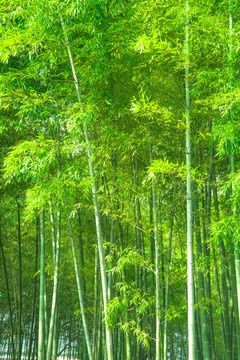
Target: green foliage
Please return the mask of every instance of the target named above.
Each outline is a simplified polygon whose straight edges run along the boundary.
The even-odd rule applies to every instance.
[[[154,299],[149,298],[148,294],[146,294],[140,289],[136,289],[135,283],[130,285],[125,283],[116,283],[116,289],[119,293],[119,296],[112,299],[108,306],[108,314],[106,320],[111,327],[118,326],[126,333],[131,333],[135,336],[137,341],[141,343],[145,348],[149,347],[149,334],[136,324],[136,322],[134,319],[127,321],[122,321],[122,319],[126,319],[126,315],[128,312],[128,320],[130,315],[137,311],[138,315],[142,317],[147,316],[147,313],[150,309]],[[121,314],[121,317],[118,316]]]
[[[137,265],[152,271],[154,271],[151,269],[151,265],[142,255],[135,251],[130,248],[126,248],[122,251],[124,252],[117,253],[118,259],[116,266],[111,269],[112,273],[123,274],[124,271],[128,268],[133,266],[137,266]]]
[[[29,344],[33,287],[33,278],[39,279],[39,272],[34,268],[35,238],[38,234],[36,219],[42,208],[49,212],[49,200],[53,203],[54,227],[56,231],[58,203],[62,208],[61,233],[62,231],[58,319],[60,336],[75,338],[82,345],[75,321],[80,316],[69,241],[68,216],[72,220],[74,239],[82,238],[85,267],[81,262],[80,267],[86,282],[85,304],[87,309],[89,327],[93,328],[94,298],[94,273],[96,233],[92,200],[92,182],[90,178],[83,128],[84,122],[88,125],[103,232],[107,269],[112,282],[112,295],[106,320],[111,328],[117,327],[130,337],[132,351],[139,341],[144,358],[147,347],[154,347],[154,327],[151,322],[155,317],[154,248],[152,198],[152,183],[156,179],[157,208],[159,227],[161,274],[161,326],[164,320],[164,308],[168,259],[169,230],[173,213],[174,254],[171,261],[169,293],[169,307],[166,312],[169,323],[169,341],[172,359],[183,357],[186,345],[186,215],[185,116],[185,55],[184,51],[185,1],[144,1],[74,1],[2,0],[0,6],[0,32],[1,40],[0,63],[0,116],[1,176],[0,182],[1,202],[1,229],[9,276],[10,291],[14,314],[14,335],[17,328],[18,285],[16,281],[18,272],[18,257],[16,198],[21,204],[22,250],[24,261],[24,291],[23,296],[25,336],[25,343]],[[222,300],[224,268],[230,270],[231,251],[236,249],[239,242],[238,216],[240,191],[238,158],[239,152],[239,46],[237,37],[239,32],[239,3],[233,0],[232,9],[234,22],[232,38],[229,33],[229,1],[190,1],[190,69],[191,99],[192,177],[195,183],[195,195],[199,198],[202,254],[197,262],[194,249],[196,284],[198,271],[202,270],[206,279],[209,274],[212,291],[212,301],[205,295],[196,305],[197,311],[213,309],[214,334],[218,342],[216,358],[221,358],[222,340],[220,317],[225,309]],[[51,239],[51,224],[48,213],[45,220],[46,238],[46,268],[49,311],[52,292],[53,269]],[[60,18],[65,22],[82,96],[83,103],[77,102],[76,90]],[[0,284],[0,294],[2,307],[1,328],[2,339],[7,343],[9,336],[5,319],[8,312],[5,282]],[[216,307],[215,266],[219,270],[220,304]],[[229,157],[235,155],[237,172],[229,176]],[[214,200],[210,199],[215,188],[218,196],[218,214]],[[226,251],[224,260],[218,249],[222,242]],[[230,291],[228,297],[229,306],[232,302]],[[198,285],[194,294],[199,297]]]
[[[156,177],[156,175],[161,175],[161,177],[168,176],[173,176],[183,178],[187,177],[186,176],[186,165],[182,164],[182,165],[172,163],[167,160],[169,159],[166,159],[162,160],[154,160],[149,168],[149,174],[148,176],[149,180],[150,180]]]
[[[53,140],[44,140],[43,135],[35,140],[22,142],[13,149],[5,160],[4,166],[6,182],[10,183],[12,181],[18,182],[25,181],[35,182],[48,174],[56,163],[56,155],[57,151],[56,144]]]

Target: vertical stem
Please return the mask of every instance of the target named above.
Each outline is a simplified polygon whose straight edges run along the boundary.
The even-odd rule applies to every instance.
[[[88,330],[86,318],[85,309],[82,293],[82,286],[79,274],[79,271],[77,261],[76,253],[73,235],[72,227],[69,216],[68,218],[68,223],[70,236],[72,248],[72,252],[73,254],[75,271],[77,284],[78,293],[80,306],[82,316],[82,320],[83,324],[87,347],[89,358],[91,360],[93,360],[92,353],[91,344]]]
[[[216,255],[214,251],[214,256],[215,274],[216,284],[216,288],[218,295],[218,301],[219,307],[221,310],[222,306],[222,299],[220,289],[219,279],[218,268],[216,260]],[[224,322],[223,311],[221,311],[220,314],[222,330],[223,338],[224,348],[226,354],[227,351],[226,339],[225,334],[225,327]]]
[[[209,241],[210,236],[209,229],[211,222],[211,194],[212,190],[213,170],[213,156],[214,154],[213,149],[211,146],[210,154],[210,158],[209,175],[206,188],[206,224],[207,222],[206,232],[204,229],[205,238],[204,245],[205,257],[207,260],[207,273],[205,279],[206,295],[209,300],[209,323],[210,337],[209,337],[211,345],[211,356],[212,360],[216,359],[215,350],[215,343],[213,327],[212,303],[211,298],[211,266],[210,239]],[[215,251],[213,243],[211,247],[213,251]],[[212,128],[212,124],[210,124],[210,128]]]
[[[22,266],[21,247],[21,226],[20,209],[20,205],[18,201],[17,202],[17,208],[18,228],[18,251],[19,271],[19,307],[18,332],[18,360],[21,360],[22,346]]]
[[[28,359],[29,360],[31,359],[32,351],[32,344],[33,338],[34,324],[36,308],[36,304],[37,286],[37,278],[38,277],[34,276],[34,289],[33,300],[32,317],[31,321],[30,338],[29,342]],[[35,274],[37,273],[38,265],[38,253],[39,235],[39,216],[37,216],[36,227],[36,234],[35,261]]]
[[[238,309],[238,314],[239,318],[238,321],[240,321],[240,256],[239,252],[240,250],[239,243],[239,239],[236,239],[234,245],[235,255],[235,259],[236,279],[237,289]],[[234,173],[236,172],[235,163],[235,157],[233,154],[231,157],[231,172]],[[238,213],[236,205],[234,205],[233,211],[233,215],[235,219],[235,221],[237,221],[238,215]],[[232,186],[232,191],[234,195],[234,186]]]
[[[131,358],[131,354],[130,343],[129,334],[127,330],[124,334],[125,353],[125,357],[123,357],[127,360],[130,360]],[[123,231],[122,226],[120,222],[118,222],[119,230],[120,248],[120,249],[122,253],[124,248],[123,243]],[[126,284],[126,280],[125,269],[123,269],[122,276],[122,280],[124,284]],[[128,323],[128,315],[127,312],[125,316],[124,314],[124,322],[127,323]]]
[[[113,246],[114,240],[114,219],[111,219],[111,223],[110,238],[110,246],[109,253],[111,254]],[[110,302],[112,295],[112,276],[111,272],[109,272],[108,279],[108,298]]]
[[[108,301],[108,291],[106,269],[105,262],[105,258],[103,246],[102,228],[101,219],[98,203],[97,187],[96,185],[94,171],[92,156],[90,145],[88,129],[86,121],[84,121],[83,126],[87,151],[89,166],[90,176],[92,180],[92,187],[93,201],[95,214],[96,228],[98,242],[100,265],[101,277],[102,283],[103,303],[105,319],[107,319],[107,315],[108,313],[107,309]],[[69,41],[67,35],[65,25],[61,16],[62,27],[65,35],[67,48],[72,69],[72,72],[75,83],[78,99],[81,104],[82,99],[79,85],[75,69],[75,67]],[[113,360],[112,332],[106,320],[105,322],[106,336],[106,346],[107,348],[108,360]]]
[[[209,337],[209,320],[208,313],[206,309],[206,305],[204,304],[205,298],[205,291],[203,271],[199,265],[198,272],[198,280],[199,294],[199,298],[201,306],[200,309],[200,313],[202,336],[202,345],[204,360],[211,360],[210,340]],[[194,210],[195,232],[196,243],[197,253],[197,261],[201,260],[202,254],[201,234],[200,229],[200,223],[198,203],[198,199],[195,197],[193,200]]]
[[[4,251],[2,242],[1,221],[1,216],[0,219],[0,245],[2,257],[2,261],[4,270],[4,274],[5,278],[7,295],[8,304],[9,316],[9,326],[10,330],[11,346],[11,352],[12,360],[15,360],[15,352],[14,341],[13,328],[12,313],[12,309],[11,302],[9,285],[8,278],[6,263]]]
[[[153,218],[154,230],[153,232],[154,236],[155,258],[155,281],[156,303],[156,349],[155,360],[160,360],[161,358],[161,334],[160,301],[160,276],[159,267],[160,263],[159,258],[159,247],[158,228],[158,224],[157,201],[157,182],[155,179],[152,185],[152,202]],[[153,144],[149,143],[150,163],[152,163],[153,158],[152,149],[152,145]]]
[[[190,75],[189,64],[189,0],[186,0],[186,24],[185,28],[186,32],[185,43],[185,58],[186,62],[185,69],[185,84],[186,106],[186,154],[187,176],[187,254],[188,288],[188,354],[189,360],[195,360],[195,347],[194,324],[194,287],[193,264],[193,246],[192,223],[192,196],[191,163],[191,145],[190,122],[190,83],[189,79]]]
[[[154,264],[154,239],[153,222],[153,195],[151,190],[149,201],[149,214],[150,232],[149,236],[150,238],[151,256],[151,263]],[[153,274],[152,272],[151,279],[151,283],[152,293],[154,292],[153,290],[155,286],[154,272]]]
[[[92,187],[93,199],[95,214],[96,226],[98,242],[100,265],[102,283],[103,301],[104,313],[106,319],[107,317],[108,291],[106,271],[105,260],[103,245],[102,231],[101,218],[99,209],[98,204],[97,187],[96,186],[94,172],[91,152],[90,147],[88,131],[86,122],[84,125],[85,140],[87,145],[87,151],[88,155],[89,163],[90,174],[92,179]],[[107,322],[105,322],[106,334],[106,344],[107,348],[108,360],[113,360],[112,332]]]
[[[167,360],[167,340],[168,322],[167,313],[168,309],[169,297],[169,287],[170,277],[171,265],[172,245],[172,235],[173,231],[174,215],[174,210],[171,215],[170,233],[169,236],[168,254],[167,273],[166,281],[165,298],[164,317],[165,315],[164,321],[164,325],[163,344],[163,360]]]
[[[58,205],[57,220],[57,237],[55,233],[54,222],[54,217],[52,208],[52,204],[50,202],[50,215],[52,230],[52,235],[53,251],[54,257],[53,255],[54,275],[53,291],[52,300],[52,304],[50,320],[49,329],[47,348],[46,358],[47,360],[51,360],[52,354],[52,350],[53,340],[55,321],[57,301],[58,285],[58,271],[59,267],[60,249],[61,224],[61,209],[60,204]]]
[[[138,340],[134,345],[136,346],[134,347],[135,353],[135,358],[136,360],[140,360],[140,344]],[[139,286],[139,272],[138,265],[135,265],[135,278],[136,288],[140,287]],[[138,252],[138,241],[137,232],[137,228],[135,225],[134,230],[134,235],[135,247],[135,251]],[[133,206],[134,216],[134,224],[138,223],[137,222],[136,215],[135,197],[135,195],[133,198],[134,208]],[[139,315],[136,306],[136,325],[138,328],[139,324]]]
[[[95,249],[95,285],[94,304],[94,320],[93,339],[92,344],[93,360],[94,360],[98,357],[96,355],[97,353],[97,335],[98,317],[98,278],[99,266],[99,262],[98,251],[96,247]]]
[[[79,207],[77,210],[77,216],[79,228],[79,237],[78,235],[79,243],[80,261],[80,274],[82,278],[83,290],[83,298],[85,298],[86,290],[85,270],[85,264],[83,246],[83,238],[81,226],[82,226],[81,219],[81,213]]]
[[[195,310],[195,316],[194,321],[195,319],[195,332],[196,354],[196,360],[202,360],[203,356],[202,355],[202,347],[201,330],[199,324],[199,308]],[[196,293],[195,295],[195,303],[197,303],[198,302],[197,295]],[[196,279],[195,281],[195,290],[196,288]]]
[[[154,241],[155,241],[154,236],[154,225],[153,204],[153,188],[150,189],[149,208],[149,213],[150,233],[150,240],[151,258],[151,262],[154,269],[155,259],[155,254],[154,250],[155,246]],[[154,272],[152,272],[151,277],[151,292],[153,296],[155,292],[155,276]],[[149,151],[150,165],[152,164],[153,156],[153,146],[150,140],[149,142]],[[153,317],[151,322],[151,326],[152,330],[151,331],[151,335],[152,339],[155,338],[155,328],[154,317]],[[151,355],[154,359],[154,355],[155,350],[153,346],[151,346]],[[153,307],[151,311],[154,311]]]
[[[235,252],[231,251],[230,258],[231,279],[232,285],[232,290],[233,310],[233,314],[235,326],[235,332],[234,330],[235,337],[234,335],[237,345],[237,353],[240,354],[240,327],[239,322],[238,303],[237,290],[236,277],[235,258],[234,253]]]
[[[156,286],[156,356],[155,360],[160,360],[161,358],[161,331],[160,312],[160,282],[159,261],[159,251],[158,230],[158,226],[157,205],[157,199],[156,186],[157,188],[156,181],[153,185],[153,202],[154,224],[154,228],[155,250],[155,264]]]
[[[56,309],[55,313],[54,322],[55,322],[54,327],[53,342],[52,347],[52,360],[56,360],[57,358],[58,343],[58,339],[57,322],[58,307],[58,303],[56,306]]]
[[[44,210],[43,208],[41,212],[40,225],[40,291],[39,312],[39,323],[38,344],[38,360],[45,360],[45,355],[44,326],[44,307],[45,285],[45,225],[44,223],[45,219]]]
[[[240,253],[239,240],[238,238],[235,242],[234,246],[235,262],[236,279],[237,293],[237,303],[235,300],[235,310],[236,308],[238,304],[238,320],[236,314],[237,312],[235,311],[236,329],[237,334],[238,354],[239,357],[240,353],[240,299]],[[230,72],[231,76],[230,80],[230,84],[232,84],[233,73],[232,60],[233,38],[233,17],[232,12],[233,4],[232,0],[229,0],[229,38],[230,42],[229,47],[229,52]],[[231,173],[235,173],[236,172],[235,161],[235,155],[232,153],[230,160],[231,166]],[[234,205],[233,212],[234,217],[237,222],[238,213],[236,205]],[[232,118],[232,109],[230,109],[230,118]],[[233,185],[232,189],[233,195],[234,193],[234,187]]]
[[[46,276],[45,274],[44,291],[44,321],[45,331],[44,335],[45,341],[45,357],[46,355],[47,346],[48,332],[48,320],[47,303],[47,289]]]

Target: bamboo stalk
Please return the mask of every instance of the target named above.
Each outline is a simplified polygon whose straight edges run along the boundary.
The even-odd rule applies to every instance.
[[[84,133],[89,165],[90,176],[92,180],[92,187],[93,201],[95,214],[96,228],[98,243],[99,254],[101,275],[102,285],[103,303],[105,319],[107,319],[108,312],[107,308],[108,302],[108,291],[106,271],[104,250],[103,247],[103,242],[102,229],[101,218],[98,203],[97,187],[96,185],[94,171],[91,149],[90,148],[90,143],[88,129],[86,121],[84,121],[83,126]],[[62,26],[66,41],[66,44],[72,69],[72,72],[75,83],[78,100],[82,104],[82,99],[81,95],[80,88],[76,73],[72,54],[64,22],[61,16]],[[106,320],[105,322],[106,336],[106,346],[107,348],[108,360],[113,360],[112,332]]]
[[[189,59],[189,2],[190,1],[186,0],[186,14],[185,37],[185,59],[186,63],[185,68],[185,85],[186,107],[186,154],[187,176],[187,267],[188,281],[187,279],[188,287],[187,285],[188,293],[188,354],[189,360],[195,360],[195,347],[196,349],[194,330],[194,287],[193,264],[193,245],[192,222],[192,189],[191,160],[192,156],[191,151],[191,144],[190,121],[190,83],[189,76],[190,78]]]
[[[44,360],[45,358],[45,331],[44,326],[45,318],[44,320],[45,310],[44,304],[45,290],[45,226],[44,221],[45,223],[45,217],[44,210],[43,208],[41,212],[40,223],[40,291],[39,312],[39,323],[38,344],[38,360]]]

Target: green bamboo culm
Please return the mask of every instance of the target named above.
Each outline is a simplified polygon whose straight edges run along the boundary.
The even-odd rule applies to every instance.
[[[158,222],[157,199],[157,180],[154,180],[152,184],[152,200],[153,222],[154,226],[153,235],[154,239],[155,257],[155,281],[156,303],[156,325],[155,323],[156,329],[156,349],[155,360],[161,360],[161,354],[162,350],[161,343],[162,336],[161,331],[160,306],[161,302],[160,285],[160,275],[159,268],[160,264],[159,259],[160,256],[159,251],[159,247],[158,226]],[[153,148],[151,143],[149,143],[150,165],[153,161]]]
[[[40,290],[39,311],[39,324],[38,345],[38,360],[45,360],[45,338],[44,317],[44,307],[45,285],[45,226],[44,221],[45,223],[45,217],[44,210],[43,208],[41,212],[40,223]]]
[[[103,304],[104,310],[104,315],[106,319],[108,314],[107,308],[108,302],[108,291],[107,280],[103,242],[102,229],[101,218],[98,203],[97,187],[96,185],[94,171],[91,149],[90,148],[90,143],[88,129],[86,121],[83,121],[83,127],[84,133],[87,152],[89,166],[90,176],[92,180],[92,189],[94,210],[95,214],[96,228],[98,243],[100,266],[102,285]],[[82,99],[80,88],[76,72],[72,54],[70,45],[65,25],[62,16],[61,18],[61,22],[65,38],[71,66],[77,94],[78,100],[81,104],[83,102]],[[112,330],[110,328],[107,322],[105,322],[106,337],[107,359],[109,360],[113,360]]]
[[[33,346],[34,328],[34,324],[36,316],[36,307],[37,287],[37,278],[35,275],[34,280],[33,300],[32,309],[31,322],[30,335],[28,351],[28,360],[32,360]],[[37,273],[38,269],[38,258],[39,238],[39,216],[37,216],[36,223],[36,230],[35,249],[35,273]]]
[[[72,227],[70,219],[70,217],[68,217],[68,223],[70,236],[74,261],[75,272],[77,285],[79,300],[80,307],[81,311],[83,325],[86,342],[88,352],[89,360],[93,360],[92,350],[89,333],[87,323],[85,311],[85,307],[83,298],[82,289],[82,282],[81,280],[79,271],[78,266],[76,253],[74,240]],[[66,199],[65,201],[65,209],[66,207]]]
[[[55,234],[54,224],[54,220],[52,206],[51,201],[50,204],[50,215],[52,227],[52,233],[53,251],[53,255],[54,277],[53,291],[52,300],[52,304],[50,320],[49,329],[47,348],[46,355],[46,360],[51,360],[52,356],[52,349],[54,332],[57,303],[58,289],[58,276],[59,266],[60,254],[61,222],[61,206],[62,205],[58,204],[57,219],[57,234]]]
[[[15,360],[15,349],[14,342],[13,323],[13,318],[11,301],[10,294],[9,283],[7,270],[5,257],[4,250],[2,242],[2,231],[1,233],[2,228],[1,217],[0,218],[0,245],[2,260],[6,285],[7,297],[8,302],[9,318],[10,337],[11,345],[11,359],[14,360]]]
[[[164,316],[163,337],[163,360],[167,360],[167,350],[168,330],[168,319],[167,315],[169,302],[169,292],[170,276],[171,268],[172,248],[172,238],[173,234],[174,216],[175,210],[173,207],[171,214],[170,232],[169,237],[168,253],[167,272],[166,283],[165,288],[165,301]],[[174,193],[175,193],[177,189],[177,187],[175,184]]]
[[[18,324],[18,357],[17,355],[18,360],[21,360],[22,354],[22,263],[21,246],[22,248],[21,241],[21,227],[20,208],[20,204],[17,199],[17,208],[18,228],[18,251],[19,271],[19,306],[18,317],[19,315]]]
[[[159,263],[159,250],[158,229],[158,224],[157,203],[157,193],[156,189],[157,185],[154,181],[153,188],[153,202],[154,224],[154,228],[155,250],[155,264],[156,286],[156,355],[155,359],[160,360],[161,358],[161,340],[162,336],[161,334],[160,303],[161,299],[160,298],[160,284]]]
[[[189,64],[189,1],[187,0],[186,3],[186,14],[185,37],[185,84],[186,106],[186,155],[187,177],[187,275],[188,311],[188,360],[195,360],[195,351],[194,318],[194,287],[193,264],[193,245],[192,222],[192,191],[191,168],[191,144],[190,121],[190,83],[189,79],[190,75]]]
[[[235,311],[235,316],[237,333],[238,353],[240,350],[240,341],[239,337],[240,317],[240,265],[239,240],[238,237],[235,241],[234,247],[235,251],[235,262],[236,276],[237,292],[237,296],[238,304],[235,301],[235,307],[238,305],[238,319]],[[232,71],[232,60],[233,38],[233,16],[232,11],[233,5],[232,0],[229,0],[229,54],[230,72],[231,76],[230,81],[230,85],[232,85],[232,80],[233,76]],[[236,172],[235,157],[233,151],[230,160],[231,168],[231,172],[232,174]],[[233,214],[235,221],[237,221],[238,211],[235,203],[233,210]],[[232,110],[230,107],[230,119],[232,119]],[[234,187],[233,185],[232,189],[233,195],[234,193]]]
[[[209,328],[209,320],[207,311],[205,307],[201,305],[200,310],[200,316],[202,340],[202,344],[203,356],[204,360],[211,360],[211,354],[209,334],[208,330]],[[200,231],[200,219],[199,214],[198,199],[195,197],[193,200],[194,211],[195,233],[196,242],[197,260],[200,261],[202,254],[201,232]],[[198,273],[199,301],[204,304],[205,294],[204,277],[202,269],[199,266]]]

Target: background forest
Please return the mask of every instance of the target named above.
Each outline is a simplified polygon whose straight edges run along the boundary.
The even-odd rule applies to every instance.
[[[240,358],[240,282],[239,221],[240,175],[238,171],[240,138],[239,106],[240,102],[240,22],[240,6],[238,0],[127,0],[7,0],[0,0],[0,239],[0,357],[4,355],[13,360],[20,360],[23,354],[27,359],[50,360],[64,355],[67,359],[96,360],[185,360],[231,360]]]

